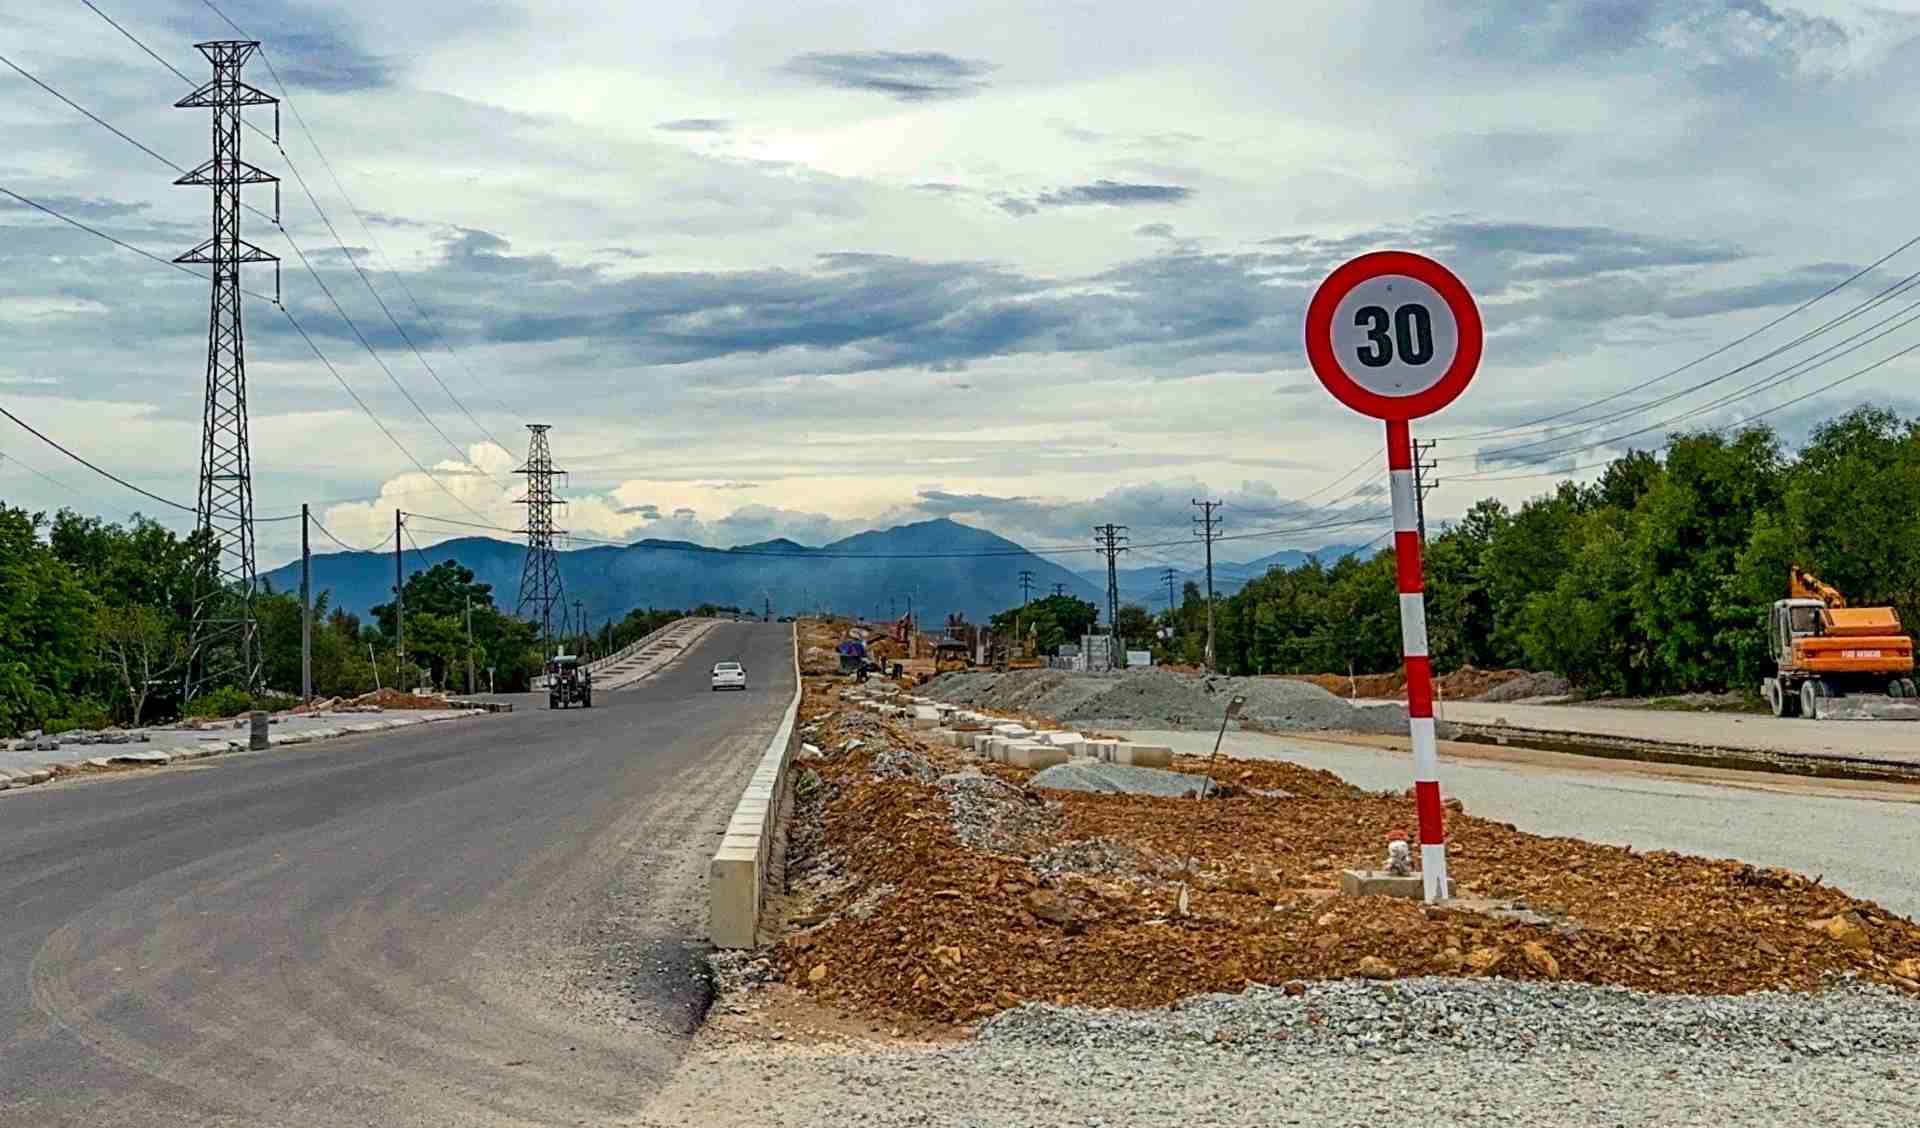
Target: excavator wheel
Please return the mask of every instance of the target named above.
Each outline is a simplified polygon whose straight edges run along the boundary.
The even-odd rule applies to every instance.
[[[1917,686],[1915,679],[1911,678],[1902,679],[1904,685],[1906,698],[1920,698],[1920,686]]]
[[[1800,694],[1801,714],[1808,719],[1819,719],[1821,715],[1820,702],[1829,696],[1826,685],[1821,679],[1810,679],[1802,684]]]
[[[1770,707],[1773,716],[1783,718],[1795,717],[1799,711],[1799,700],[1797,696],[1782,685],[1778,678],[1768,678],[1764,684],[1764,695]]]
[[[1906,696],[1905,684],[1904,679],[1893,679],[1888,685],[1886,693],[1889,698],[1899,700]]]

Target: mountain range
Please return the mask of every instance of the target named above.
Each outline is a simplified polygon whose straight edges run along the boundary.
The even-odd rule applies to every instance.
[[[945,518],[857,534],[816,548],[781,539],[723,550],[686,542],[650,539],[623,546],[599,546],[558,552],[566,602],[578,601],[588,623],[617,620],[634,608],[690,608],[706,603],[788,614],[819,610],[870,617],[899,615],[912,606],[926,622],[938,622],[956,611],[979,623],[1021,599],[1020,573],[1030,570],[1036,598],[1063,584],[1069,593],[1105,607],[1105,578],[1081,575],[1004,537]],[[478,581],[492,585],[497,606],[514,613],[526,556],[524,545],[485,537],[467,537],[407,551],[402,566],[410,574],[451,558],[473,571]],[[331,591],[332,605],[363,615],[391,598],[395,563],[391,553],[339,552],[312,556],[314,591]],[[1216,565],[1215,591],[1234,591],[1246,577],[1305,560],[1307,553],[1288,550],[1245,565]],[[1165,600],[1159,569],[1127,569],[1122,574],[1122,598],[1155,607]],[[275,590],[298,590],[298,561],[265,575]],[[1329,561],[1352,549],[1334,545],[1315,554]]]

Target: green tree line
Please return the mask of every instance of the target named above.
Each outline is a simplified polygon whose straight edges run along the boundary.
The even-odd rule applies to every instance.
[[[210,556],[211,541],[202,533],[182,536],[143,516],[118,524],[64,510],[49,516],[0,503],[0,736],[29,730],[147,723],[186,711],[218,716],[261,704],[239,686],[217,686],[188,704],[179,696],[189,663],[196,584]],[[328,592],[315,592],[311,651],[313,691],[320,697],[357,695],[379,687],[465,689],[470,660],[478,691],[492,685],[502,692],[525,691],[542,663],[536,628],[500,611],[490,588],[457,562],[444,561],[408,577],[404,586],[405,654],[396,649],[397,616],[391,603],[373,607],[371,622],[331,605]],[[298,593],[263,590],[255,596],[265,688],[284,696],[301,691],[301,605]],[[580,653],[610,652],[681,616],[677,610],[639,610],[569,644]]]
[[[1615,459],[1591,485],[1566,483],[1513,509],[1487,498],[1428,540],[1425,557],[1429,647],[1438,669],[1520,667],[1558,672],[1592,694],[1636,694],[1753,688],[1768,669],[1764,624],[1770,603],[1787,595],[1788,566],[1799,563],[1838,588],[1855,604],[1893,606],[1910,632],[1920,625],[1920,421],[1864,406],[1817,427],[1797,456],[1784,452],[1779,436],[1767,427],[1674,435],[1661,457],[1639,450]],[[1393,553],[1389,551],[1271,571],[1215,605],[1219,668],[1232,673],[1387,672],[1399,666],[1401,646]],[[1198,663],[1204,644],[1206,606],[1193,584],[1171,618],[1176,634],[1173,659]]]

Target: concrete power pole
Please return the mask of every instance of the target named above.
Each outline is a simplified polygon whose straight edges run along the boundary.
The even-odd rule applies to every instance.
[[[473,657],[473,642],[471,612],[473,607],[470,595],[466,599],[465,614],[466,640],[466,685],[469,696],[475,692],[475,673]]]
[[[401,510],[395,510],[394,562],[395,568],[396,653],[395,688],[402,689],[400,667],[405,659],[404,635],[405,619],[403,561],[404,515]]]
[[[572,625],[575,636],[583,641],[580,649],[584,650],[584,643],[587,637],[584,622],[582,600],[576,598],[573,602],[574,615]]]
[[[1175,588],[1177,577],[1176,569],[1171,568],[1165,568],[1162,573],[1162,579],[1166,583],[1168,592],[1168,610],[1170,621],[1176,605]]]
[[[1196,525],[1195,535],[1204,538],[1206,551],[1206,565],[1207,631],[1204,652],[1204,665],[1207,672],[1214,673],[1216,664],[1215,625],[1212,544],[1218,539],[1221,520],[1216,514],[1223,504],[1219,501],[1195,499],[1190,503],[1202,510],[1201,516],[1193,518]]]
[[[1056,582],[1052,585],[1054,597],[1058,597],[1066,595],[1066,591],[1067,585],[1063,582]]]
[[[1094,528],[1095,541],[1107,559],[1108,583],[1108,619],[1110,664],[1113,669],[1124,669],[1125,656],[1118,629],[1119,593],[1117,574],[1117,556],[1129,550],[1124,545],[1128,538],[1124,535],[1127,527],[1108,524]]]
[[[1031,599],[1031,591],[1034,578],[1033,572],[1029,570],[1022,570],[1019,574],[1019,581],[1023,595],[1023,607],[1027,606]]]
[[[247,185],[276,185],[274,224],[279,224],[278,179],[242,159],[243,110],[251,106],[276,105],[274,144],[278,146],[277,100],[242,80],[242,67],[260,48],[256,41],[211,41],[196,45],[212,66],[212,79],[175,103],[175,107],[211,109],[213,156],[176,180],[174,184],[212,188],[211,237],[173,261],[210,266],[211,295],[195,528],[212,536],[212,550],[196,578],[185,697],[191,699],[210,686],[232,679],[251,692],[259,688],[263,671],[255,603],[257,577],[242,308],[242,266],[280,262],[276,257],[241,238],[242,190]]]
[[[526,526],[521,530],[527,537],[527,549],[516,616],[540,625],[544,662],[552,656],[553,612],[557,604],[564,618],[565,604],[560,570],[554,545],[556,536],[566,531],[555,527],[554,509],[565,507],[565,502],[555,499],[554,480],[567,472],[554,468],[547,437],[550,424],[526,424],[531,436],[526,464],[516,472],[527,476],[526,494],[519,502],[527,506]]]
[[[302,669],[301,692],[303,704],[312,701],[312,628],[311,563],[309,534],[310,512],[308,503],[303,503],[301,513],[301,541]]]
[[[1427,477],[1428,473],[1437,468],[1437,461],[1427,460],[1425,456],[1431,453],[1437,445],[1438,440],[1414,441],[1414,460],[1412,469],[1415,487],[1416,518],[1417,532],[1421,545],[1425,546],[1424,500],[1427,493],[1439,484],[1438,480]]]

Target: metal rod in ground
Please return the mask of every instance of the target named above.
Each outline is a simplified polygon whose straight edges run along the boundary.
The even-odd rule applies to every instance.
[[[1438,777],[1431,668],[1426,635],[1423,574],[1410,427],[1405,420],[1388,420],[1386,426],[1405,675],[1407,682],[1409,724],[1414,764],[1416,805],[1425,901],[1435,903],[1449,896],[1442,805]]]
[[[1234,695],[1225,710],[1212,754],[1209,761],[1208,778],[1212,777],[1228,723],[1239,715],[1246,702],[1244,695]],[[1206,789],[1204,784],[1202,790]]]

